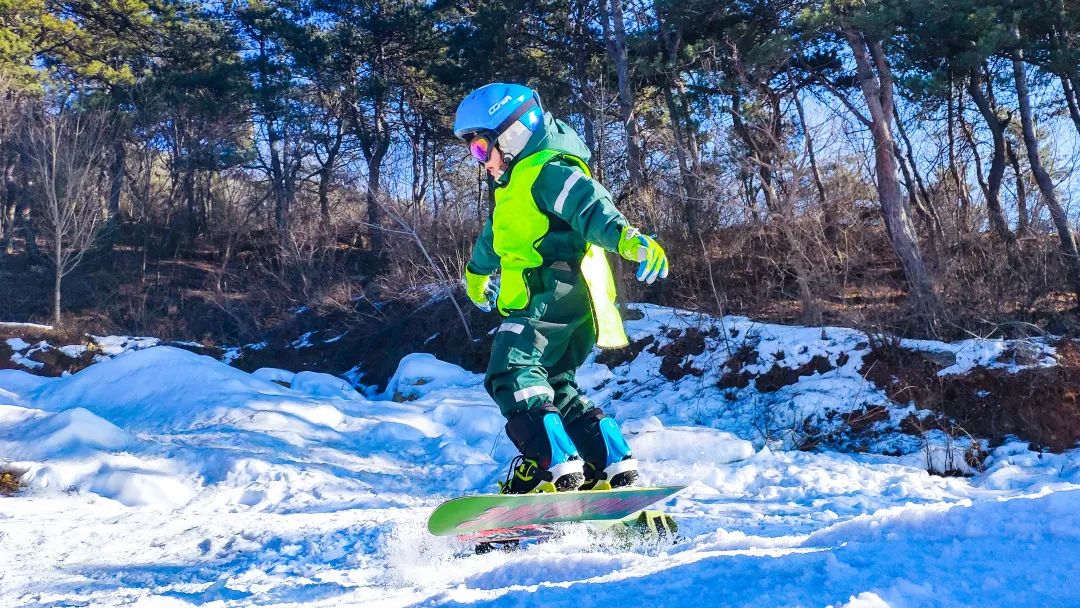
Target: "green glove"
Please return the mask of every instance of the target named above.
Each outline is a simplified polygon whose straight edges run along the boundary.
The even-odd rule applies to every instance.
[[[466,269],[465,276],[466,293],[469,298],[478,308],[484,312],[490,312],[492,305],[496,300],[497,294],[491,283],[491,277],[488,275],[482,275],[473,273]]]
[[[628,226],[623,229],[618,246],[618,252],[620,256],[630,261],[640,262],[635,277],[650,284],[657,278],[666,278],[669,272],[667,257],[663,249],[652,237],[642,234],[635,228]]]

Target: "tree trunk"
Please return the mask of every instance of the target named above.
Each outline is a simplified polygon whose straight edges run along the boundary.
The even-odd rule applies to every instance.
[[[962,179],[959,171],[956,150],[954,95],[954,88],[950,77],[947,99],[947,129],[949,174],[952,179],[960,203],[959,208],[955,216],[957,232],[961,234],[967,232],[969,225],[971,201],[966,186],[966,181]],[[960,100],[956,99],[956,108],[960,108]]]
[[[389,127],[384,117],[377,114],[372,124],[376,125],[370,144],[366,149],[371,150],[367,160],[368,174],[366,198],[368,218],[371,230],[371,248],[374,253],[381,256],[384,246],[384,236],[382,230],[382,211],[379,201],[381,166],[390,144]]]
[[[616,68],[620,117],[624,128],[627,152],[627,167],[632,190],[638,194],[644,189],[645,183],[639,133],[635,111],[634,94],[629,76],[624,14],[621,0],[601,0],[600,5],[601,18],[609,55]],[[608,9],[608,1],[610,1],[610,13]]]
[[[1065,258],[1067,279],[1077,298],[1080,307],[1080,256],[1065,211],[1058,200],[1052,178],[1044,168],[1040,157],[1039,144],[1036,134],[1028,87],[1023,62],[1023,51],[1019,48],[1013,52],[1012,65],[1017,94],[1024,141],[1031,170],[1057,230]],[[1019,32],[1014,29],[1014,33],[1018,38]]]
[[[907,191],[907,213],[914,212],[922,217],[923,221],[926,221],[929,229],[931,242],[934,238],[933,221],[923,208],[919,200],[919,193],[915,184],[915,179],[912,175],[912,169],[908,164],[914,164],[904,157],[904,151],[900,149],[900,145],[898,143],[893,149],[893,154],[896,158],[896,165],[900,167],[900,174],[904,179],[904,187]]]
[[[689,234],[694,235],[699,233],[700,229],[697,211],[697,203],[700,198],[700,194],[696,178],[692,173],[687,160],[687,155],[680,128],[678,124],[679,119],[670,83],[665,82],[662,86],[665,99],[671,118],[671,127],[675,142],[675,150],[679,167],[680,176],[685,196],[684,204],[685,220]]]
[[[598,116],[602,119],[594,121],[594,126],[596,134],[596,147],[593,151],[592,165],[594,179],[601,183],[606,183],[606,157],[605,144],[608,140],[608,121],[602,118],[606,115],[604,102],[601,102]],[[607,80],[601,79],[597,86],[594,99],[603,100],[608,99]]]
[[[1077,92],[1070,79],[1064,76],[1060,76],[1063,90],[1071,118],[1078,133],[1080,133],[1080,103],[1077,99]]]
[[[195,188],[195,173],[189,168],[184,170],[182,185],[182,190],[185,202],[187,218],[187,229],[189,240],[193,242],[199,233],[198,210]]]
[[[573,53],[573,63],[571,67],[576,84],[575,105],[583,123],[585,144],[595,154],[590,160],[594,175],[596,162],[595,153],[597,149],[597,137],[595,121],[593,119],[593,102],[595,98],[589,80],[588,54],[581,52]],[[589,29],[587,9],[590,5],[589,0],[580,0],[575,8],[573,31],[571,42],[575,48],[584,48],[591,36]]]
[[[821,173],[818,164],[811,132],[809,130],[799,92],[795,91],[792,96],[794,101],[800,126],[804,139],[804,148],[807,154],[812,176],[820,207],[822,211],[824,224],[824,234],[829,245],[835,253],[839,239],[839,231],[837,222],[835,205],[832,204],[827,194]]]
[[[109,201],[108,205],[109,225],[106,229],[106,242],[111,246],[113,234],[119,221],[121,213],[120,205],[123,186],[126,174],[126,148],[121,138],[118,135],[113,145],[113,161],[110,168],[110,180]]]
[[[811,265],[807,258],[802,238],[795,230],[795,213],[793,207],[793,194],[787,194],[781,201],[779,226],[790,246],[789,260],[794,270],[799,293],[801,322],[807,325],[815,326],[821,323],[822,311],[811,287]],[[819,201],[823,209],[827,208],[824,187],[817,172],[816,164],[801,102],[796,91],[793,95],[810,160],[815,182],[818,187]],[[827,239],[835,251],[835,232],[830,239],[829,232],[830,228],[835,229],[831,216],[826,213],[825,231]]]
[[[337,126],[336,136],[332,144],[327,150],[327,155],[319,170],[318,197],[319,209],[324,222],[328,224],[331,220],[328,200],[330,183],[333,178],[333,173],[337,163],[343,140],[343,133],[339,122]]]
[[[990,196],[990,188],[984,173],[984,165],[981,153],[978,148],[978,142],[975,137],[974,129],[967,122],[963,114],[958,114],[958,120],[961,132],[970,150],[974,164],[976,180],[984,196],[984,200],[989,200]]]
[[[928,222],[932,245],[944,240],[944,230],[937,207],[929,193],[917,164],[914,152],[914,148],[908,136],[904,125],[895,106],[893,107],[893,115],[898,133],[905,146],[907,163],[910,167],[911,176],[914,180],[917,194],[914,198],[916,209]]]
[[[758,156],[760,163],[759,173],[766,192],[767,200],[770,196],[774,207],[779,208],[780,204],[777,180],[775,173],[775,168],[778,149],[782,140],[780,131],[781,121],[781,113],[779,96],[768,90],[771,119],[766,128],[761,130],[767,134],[759,144]],[[779,186],[783,186],[782,182]]]
[[[1057,48],[1053,50],[1066,56],[1062,59],[1056,62],[1063,69],[1057,70],[1057,74],[1062,84],[1062,88],[1071,119],[1078,133],[1080,133],[1080,103],[1077,98],[1080,93],[1080,71],[1076,66],[1077,62],[1070,31],[1066,28],[1066,2],[1062,0],[1057,3],[1057,17],[1053,35],[1057,38]]]
[[[270,155],[271,188],[274,202],[274,216],[275,224],[280,240],[284,244],[290,221],[290,202],[286,192],[285,175],[285,169],[283,159],[283,147],[279,138],[275,134],[275,128],[268,124],[269,142],[268,147]]]
[[[61,284],[63,276],[62,240],[63,236],[62,230],[58,229],[54,235],[54,279],[53,302],[53,324],[58,328],[61,324]]]
[[[212,184],[215,173],[215,170],[208,170],[203,172],[200,193],[200,224],[203,226],[209,226],[213,215],[214,201]]]
[[[990,170],[986,178],[986,188],[985,193],[989,220],[992,228],[1002,242],[1010,247],[1015,239],[1009,228],[1001,206],[1000,193],[1006,165],[1006,153],[1005,130],[1008,122],[1000,117],[982,88],[982,79],[978,69],[972,71],[968,84],[969,93],[983,117],[992,135],[993,147]]]
[[[654,9],[657,15],[659,31],[664,44],[665,69],[666,73],[661,86],[669,114],[681,179],[686,197],[684,203],[685,219],[689,235],[696,235],[700,233],[698,207],[701,196],[696,173],[688,158],[692,127],[688,126],[684,134],[682,121],[690,119],[676,101],[673,89],[674,83],[678,78],[673,58],[677,56],[680,42],[677,33],[669,31],[664,15],[658,2],[654,0]]]
[[[1027,208],[1027,192],[1026,181],[1015,148],[1012,143],[1007,141],[1006,146],[1008,158],[1013,170],[1015,180],[1017,211],[1018,209],[1018,218],[1017,237],[1024,236],[1029,232],[1029,221],[1030,215]]]
[[[845,26],[843,33],[853,52],[859,82],[870,114],[875,150],[877,185],[884,220],[892,246],[904,272],[914,302],[928,319],[928,329],[932,329],[933,320],[937,312],[936,293],[920,250],[914,227],[906,209],[897,177],[897,161],[891,127],[893,108],[893,84],[891,72],[877,43],[866,39],[860,31]],[[871,63],[870,53],[875,56]]]
[[[9,157],[4,173],[4,203],[0,211],[1,215],[0,220],[0,226],[2,226],[4,249],[5,253],[9,255],[14,253],[14,235],[16,223],[17,189],[15,170],[16,162]]]
[[[753,174],[750,172],[746,166],[739,166],[739,179],[745,207],[750,217],[751,222],[755,224],[759,224],[763,221],[757,205],[757,197]]]
[[[287,243],[291,210],[291,196],[287,175],[286,156],[287,148],[285,139],[288,132],[283,110],[279,112],[280,99],[270,97],[276,94],[271,90],[267,68],[270,62],[266,39],[259,38],[258,84],[256,105],[266,129],[267,141],[267,152],[269,156],[269,173],[272,198],[274,205],[274,222],[280,246],[284,247]]]
[[[35,227],[32,218],[32,204],[30,198],[25,195],[29,190],[29,182],[32,171],[32,160],[26,152],[20,152],[18,156],[19,169],[18,192],[21,196],[21,200],[17,199],[15,212],[16,216],[16,227],[22,230],[24,237],[26,251],[32,260],[43,256],[37,244]]]
[[[754,135],[742,116],[742,94],[736,87],[731,94],[732,105],[731,110],[733,129],[743,142],[747,149],[747,161],[756,171],[765,199],[766,209],[771,213],[775,213],[778,207],[777,202],[777,194],[772,180],[773,176],[771,164],[766,156],[761,151],[762,146]]]
[[[318,199],[320,214],[324,222],[329,223],[331,220],[328,199],[329,184],[332,172],[329,164],[325,164],[319,170],[318,193]]]
[[[368,162],[368,174],[366,196],[367,213],[371,231],[371,250],[377,254],[381,252],[384,246],[384,236],[381,229],[382,223],[382,212],[378,198],[379,194],[379,183],[381,170],[379,161]]]

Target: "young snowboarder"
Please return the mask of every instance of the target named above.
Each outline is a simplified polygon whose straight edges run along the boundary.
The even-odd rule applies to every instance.
[[[505,318],[495,335],[484,385],[507,419],[506,434],[520,452],[500,488],[506,494],[631,486],[638,477],[637,464],[616,423],[582,394],[576,382],[576,371],[594,347],[625,347],[627,340],[615,302],[615,285],[604,251],[614,252],[638,264],[636,279],[650,283],[669,274],[666,254],[655,240],[631,226],[615,207],[608,191],[592,178],[587,163],[592,154],[572,129],[542,110],[538,94],[522,85],[493,83],[467,94],[457,109],[454,130],[489,174],[496,204],[475,245],[465,273],[468,297],[485,312],[494,305]],[[490,279],[497,270],[501,276],[497,294]]]

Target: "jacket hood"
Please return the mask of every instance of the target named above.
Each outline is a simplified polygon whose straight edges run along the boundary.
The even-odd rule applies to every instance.
[[[511,164],[509,169],[497,183],[505,184],[508,180],[513,167],[519,160],[539,151],[546,150],[553,150],[575,156],[587,163],[591,157],[591,152],[580,137],[571,127],[561,120],[554,118],[550,112],[545,112],[543,126],[534,133],[520,153]]]
[[[538,129],[529,140],[519,157],[524,157],[541,150],[554,150],[576,156],[587,163],[591,157],[591,152],[580,137],[571,127],[561,120],[555,119],[549,112],[544,114],[544,121],[542,129]]]

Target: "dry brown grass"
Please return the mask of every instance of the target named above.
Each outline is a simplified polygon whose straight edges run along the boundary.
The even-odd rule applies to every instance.
[[[23,489],[23,485],[21,479],[23,472],[4,468],[0,468],[0,496],[13,496]]]

